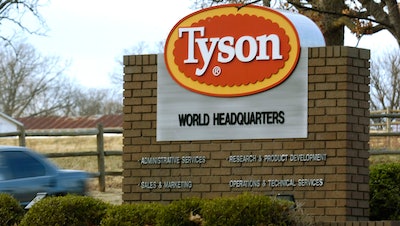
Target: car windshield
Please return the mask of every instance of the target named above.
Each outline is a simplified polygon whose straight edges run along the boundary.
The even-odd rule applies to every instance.
[[[46,168],[41,161],[42,156],[38,155],[36,158],[31,155],[32,153],[21,151],[2,151],[0,154],[0,180],[6,180],[24,178],[42,176],[46,175]],[[42,160],[45,161],[45,159]]]

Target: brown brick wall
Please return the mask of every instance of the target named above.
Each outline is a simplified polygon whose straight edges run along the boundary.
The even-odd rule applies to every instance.
[[[157,55],[124,56],[124,152],[123,157],[124,163],[123,200],[127,203],[142,201],[150,201],[169,202],[173,200],[194,196],[205,198],[236,195],[246,191],[268,195],[281,193],[286,194],[293,194],[297,202],[302,204],[307,214],[314,216],[315,221],[324,222],[368,220],[369,192],[368,180],[369,120],[369,50],[345,47],[309,48],[308,138],[300,139],[233,140],[215,141],[156,142]],[[243,178],[267,178],[276,179],[299,178],[324,178],[324,187],[282,187],[230,188],[229,181]],[[295,162],[271,163],[267,162],[245,163],[228,163],[227,158],[232,155],[306,154],[319,153],[327,154],[327,160],[319,162]],[[206,156],[206,163],[183,165],[176,164],[142,165],[139,160],[143,157],[184,156]],[[143,189],[139,186],[142,181],[192,181],[192,189]]]

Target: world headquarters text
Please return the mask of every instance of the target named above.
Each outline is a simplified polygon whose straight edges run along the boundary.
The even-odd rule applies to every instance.
[[[255,112],[237,112],[211,113],[213,114],[205,113],[194,113],[178,114],[179,126],[182,127],[203,126],[207,126],[211,125],[215,126],[234,125],[255,125],[278,124],[285,124],[285,115],[284,111],[257,111]]]

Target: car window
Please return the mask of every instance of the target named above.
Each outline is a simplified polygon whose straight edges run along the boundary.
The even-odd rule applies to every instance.
[[[29,177],[44,176],[46,172],[44,165],[39,161],[30,155],[26,153],[22,152],[3,152],[1,158],[4,158],[5,161],[8,169],[9,170],[11,175],[8,176],[8,179],[13,179],[24,178]]]
[[[5,180],[9,180],[11,177],[11,172],[9,168],[6,163],[5,156],[4,158],[4,153],[1,153],[0,151],[0,181]]]

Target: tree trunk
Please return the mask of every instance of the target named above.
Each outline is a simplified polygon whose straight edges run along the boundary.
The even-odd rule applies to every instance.
[[[321,29],[324,36],[325,40],[327,46],[344,45],[344,24],[337,22],[340,16],[329,14],[321,14],[321,25],[322,25]],[[342,0],[319,0],[316,7],[323,11],[330,12],[334,12],[340,15],[345,6],[344,1]]]

